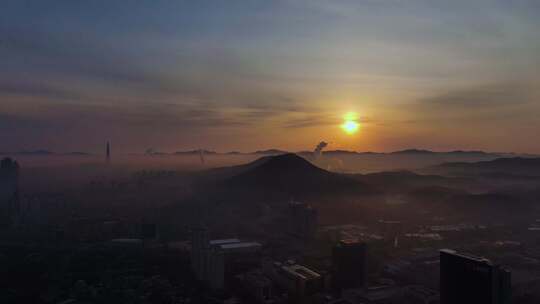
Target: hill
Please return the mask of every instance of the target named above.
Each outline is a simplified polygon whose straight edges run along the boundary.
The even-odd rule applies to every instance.
[[[322,169],[312,164],[305,159],[295,154],[282,154],[284,155],[273,156],[257,160],[254,162],[246,165],[248,169],[230,178],[225,181],[226,186],[233,189],[243,189],[251,192],[268,193],[278,193],[298,197],[304,197],[328,195],[355,194],[371,195],[379,193],[374,188],[369,186],[346,175],[330,172]]]
[[[201,174],[202,179],[207,180],[221,180],[229,178],[244,173],[261,165],[266,162],[272,158],[272,156],[266,156],[258,158],[254,161],[244,164],[232,166],[214,168],[203,171]]]

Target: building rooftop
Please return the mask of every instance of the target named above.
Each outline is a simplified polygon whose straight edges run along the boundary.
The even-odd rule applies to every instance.
[[[343,246],[351,246],[362,245],[366,243],[359,240],[360,239],[352,238],[348,238],[344,239],[341,239],[338,244],[338,245]]]
[[[221,239],[211,240],[209,241],[210,245],[220,245],[233,243],[237,243],[241,242],[240,239],[234,238],[230,238],[228,239]]]
[[[134,238],[119,238],[117,239],[112,239],[111,242],[114,243],[131,244],[138,244],[142,243],[142,239]]]
[[[474,261],[487,264],[489,265],[493,265],[493,264],[489,259],[482,257],[475,256],[471,254],[465,253],[458,253],[457,251],[450,249],[443,249],[439,252],[457,256],[468,259]]]
[[[228,249],[249,248],[261,247],[261,244],[256,242],[236,242],[232,243],[227,243],[220,245],[219,245],[221,249],[227,250]]]
[[[294,265],[288,266],[284,266],[281,268],[290,274],[296,277],[299,277],[305,280],[314,279],[320,278],[322,276],[316,272],[306,267],[301,265],[296,264]]]

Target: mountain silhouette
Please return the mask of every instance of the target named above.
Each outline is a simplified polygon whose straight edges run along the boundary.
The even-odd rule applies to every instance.
[[[429,151],[431,150],[415,149],[408,149],[404,150],[392,152],[389,154],[419,154],[423,155],[428,154],[435,154],[438,152]]]
[[[209,150],[189,150],[187,151],[177,151],[173,153],[176,155],[200,155],[202,151],[202,153],[206,155],[212,154],[218,154],[217,152]]]
[[[9,155],[7,154],[15,155],[34,156],[35,156],[51,155],[55,153],[47,150],[30,150],[28,151],[9,152],[0,152],[1,155]]]
[[[266,162],[272,158],[272,156],[266,156],[258,158],[254,161],[245,164],[223,167],[213,168],[206,170],[202,172],[202,177],[206,179],[213,180],[221,180],[229,178],[244,173],[257,167],[261,165]]]
[[[296,197],[320,196],[322,195],[355,194],[372,195],[378,193],[375,189],[346,175],[330,172],[317,167],[298,155],[289,153],[276,156],[265,157],[243,167],[248,169],[226,180],[226,186],[237,189],[241,188],[249,191],[264,192],[272,192],[285,194]]]

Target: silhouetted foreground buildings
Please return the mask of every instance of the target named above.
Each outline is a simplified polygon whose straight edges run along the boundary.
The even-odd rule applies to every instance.
[[[269,199],[264,194],[243,201],[241,196],[214,195],[193,198],[190,188],[175,190],[193,181],[182,173],[168,170],[139,171],[128,178],[93,177],[79,188],[29,187],[33,173],[41,170],[26,167],[19,192],[20,169],[15,161],[6,159],[0,164],[2,224],[9,224],[10,228],[1,230],[0,264],[2,271],[0,303],[220,303],[252,303],[376,304],[508,303],[511,293],[513,304],[537,304],[540,297],[540,212],[514,224],[491,219],[484,221],[458,217],[448,217],[442,212],[433,213],[441,206],[431,202],[435,196],[430,191],[424,204],[431,209],[419,209],[416,216],[403,216],[398,212],[413,208],[399,200],[390,213],[380,209],[388,207],[382,204],[367,212],[359,207],[365,201],[349,199],[353,205],[344,205],[338,213],[328,216],[335,206],[332,201],[308,199],[313,205],[289,200],[290,194]],[[446,250],[439,252],[439,248],[453,248],[486,256],[489,260]],[[100,157],[96,172],[114,172]],[[497,265],[496,260],[512,267],[512,290],[510,294],[510,271]],[[210,228],[186,229],[204,219]],[[58,173],[53,170],[44,172],[48,178]],[[317,227],[319,215],[322,223],[333,226]],[[186,201],[175,202],[182,196]],[[359,213],[349,219],[348,214]],[[244,237],[257,242],[244,241]]]
[[[464,303],[487,304],[506,304],[510,303],[511,297],[511,274],[509,270],[497,265],[493,264],[490,260],[461,253],[451,250],[445,249],[440,251],[440,290],[441,304],[455,304]]]
[[[210,239],[208,229],[203,226],[191,229],[191,250],[188,254],[189,243],[181,252],[167,249],[169,245],[162,247],[161,232],[166,230],[153,220],[140,220],[130,223],[112,219],[91,217],[73,218],[64,226],[58,226],[56,239],[63,246],[105,242],[95,251],[112,256],[127,254],[132,258],[125,261],[119,272],[123,277],[122,287],[132,280],[157,285],[156,290],[166,290],[169,295],[174,290],[181,290],[170,297],[177,299],[202,299],[200,303],[251,303],[278,304],[295,303],[336,304],[449,304],[465,303],[486,304],[508,304],[512,296],[510,271],[488,260],[446,249],[441,251],[433,250],[432,256],[418,264],[440,270],[439,279],[429,278],[435,286],[397,276],[382,277],[368,272],[372,258],[377,260],[379,252],[375,243],[380,239],[379,248],[397,250],[398,238],[403,232],[403,224],[398,221],[378,221],[376,224],[383,238],[369,238],[371,234],[362,232],[354,235],[341,235],[327,243],[324,253],[324,263],[316,263],[303,255],[323,252],[319,246],[321,240],[317,225],[318,212],[309,204],[294,202],[284,203],[281,235],[263,238],[266,245],[268,240],[283,246],[277,249],[256,242],[244,241],[238,238]],[[19,191],[19,165],[11,159],[4,159],[0,164],[0,205],[2,212],[2,225],[13,225],[20,214]],[[156,263],[172,263],[185,269],[181,283],[189,282],[184,289],[170,285],[175,276],[131,279],[131,272],[146,273],[145,257],[150,254]],[[91,280],[81,280],[67,283],[72,285],[70,297],[77,299],[94,299],[102,295],[109,298],[108,290],[120,288],[113,284],[105,287]],[[406,272],[411,276],[421,277],[423,272],[408,268]],[[165,273],[166,265],[162,265],[159,273]],[[405,237],[399,249],[407,245]],[[143,295],[147,287],[138,287]],[[236,298],[239,302],[226,302]],[[368,261],[368,250],[372,254]],[[96,264],[103,261],[96,258]],[[183,254],[183,260],[177,258]]]
[[[267,260],[263,264],[263,272],[279,289],[284,290],[288,293],[290,303],[291,302],[298,303],[302,303],[309,297],[323,290],[323,276],[319,273],[303,265],[301,265],[292,260],[282,262]]]
[[[509,270],[493,263],[488,259],[465,254],[448,249],[441,250],[438,263],[440,270],[440,295],[436,290],[420,285],[399,286],[394,283],[368,282],[368,244],[362,241],[347,239],[339,241],[332,249],[331,262],[331,271],[318,270],[292,260],[278,261],[263,256],[261,244],[254,242],[243,242],[238,239],[209,240],[206,228],[197,228],[192,230],[192,249],[191,254],[192,268],[197,278],[212,290],[235,290],[253,303],[318,303],[367,304],[371,303],[388,304],[400,303],[447,304],[473,303],[478,304],[508,304],[511,300],[511,274]]]

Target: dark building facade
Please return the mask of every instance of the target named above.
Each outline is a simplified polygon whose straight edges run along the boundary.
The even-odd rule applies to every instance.
[[[111,142],[107,141],[106,146],[106,160],[108,164],[111,160],[111,148],[110,143]]]
[[[354,240],[342,240],[333,248],[332,257],[334,270],[333,277],[334,288],[337,290],[352,288],[365,288],[367,285],[367,243]]]
[[[0,161],[0,226],[8,226],[14,224],[18,219],[20,212],[19,187],[19,167],[18,163],[10,158],[5,158]]]
[[[313,207],[305,203],[292,201],[289,204],[289,209],[290,213],[289,220],[289,232],[293,235],[300,238],[307,239],[313,238],[315,236],[317,228],[318,213]]]
[[[457,304],[464,303],[487,304],[505,304],[510,303],[511,293],[511,274],[509,270],[498,265],[493,264],[490,260],[465,254],[459,253],[453,250],[445,249],[440,251],[440,288],[441,304]]]

